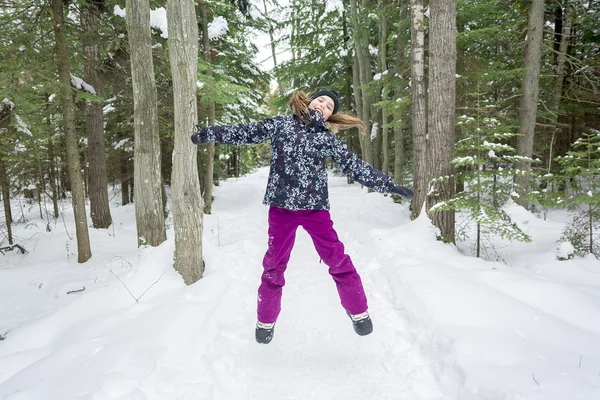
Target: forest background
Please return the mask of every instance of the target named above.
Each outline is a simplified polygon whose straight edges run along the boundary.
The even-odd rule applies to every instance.
[[[5,243],[12,245],[11,225],[26,222],[13,219],[9,199],[21,195],[39,206],[40,217],[49,223],[60,216],[59,201],[70,197],[75,211],[79,263],[93,256],[87,229],[107,229],[111,223],[107,186],[120,187],[121,205],[135,202],[139,245],[157,246],[165,240],[165,216],[173,213],[176,239],[175,267],[189,284],[202,277],[202,212],[211,214],[212,187],[225,178],[246,174],[269,163],[269,145],[235,147],[210,144],[197,149],[188,141],[195,122],[206,125],[246,123],[287,112],[290,93],[329,87],[341,92],[342,111],[358,115],[368,125],[366,136],[352,130],[338,135],[352,151],[402,184],[413,188],[412,219],[427,211],[444,242],[457,242],[472,234],[476,237],[473,255],[495,260],[494,238],[527,241],[531,239],[502,209],[510,201],[543,215],[556,206],[569,209],[573,214],[558,241],[564,244],[566,259],[591,253],[599,257],[600,79],[600,2],[575,0],[553,1],[442,0],[437,2],[372,0],[260,2],[109,0],[2,1],[0,7],[2,30],[0,60],[0,179],[5,212]],[[256,31],[269,35],[274,69],[267,71],[258,65]],[[172,210],[167,209],[165,184],[173,195]],[[286,49],[286,59],[278,62],[278,49]],[[53,209],[44,208],[46,198],[53,203]],[[183,239],[196,236],[199,244]]]

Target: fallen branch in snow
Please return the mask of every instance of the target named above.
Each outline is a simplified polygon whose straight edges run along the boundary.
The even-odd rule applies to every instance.
[[[0,253],[3,255],[5,255],[5,251],[12,251],[16,248],[22,253],[20,254],[25,254],[27,251],[21,246],[17,244],[14,244],[9,246],[3,247],[0,248]]]
[[[133,265],[128,261],[124,258],[120,256],[116,256],[114,257],[119,258],[124,261],[132,268],[133,268]]]
[[[62,200],[59,204],[61,205],[61,210],[60,214],[62,219],[65,230],[65,232],[70,240],[74,240],[73,239],[70,235],[67,228],[66,222],[64,218],[64,209],[62,206]]]
[[[67,294],[67,295],[69,294],[81,292],[85,290],[85,287],[80,288],[82,289],[72,290],[68,291]]]
[[[141,298],[157,283],[161,280],[165,273],[164,271],[159,278],[143,292],[140,296],[136,298],[125,283],[123,282],[119,276],[115,274],[112,270],[105,266],[105,268],[119,280],[129,293],[134,300],[135,300],[137,304]]]
[[[0,341],[2,341],[6,339],[8,332],[4,332],[6,333],[0,334]]]
[[[159,282],[162,277],[164,276],[165,272],[163,272],[159,278],[143,292],[140,296],[136,301],[137,303],[137,300],[141,299],[145,293],[151,289],[155,284]]]
[[[538,385],[541,385],[539,383],[535,378],[534,374],[532,372],[532,377],[534,382]]]

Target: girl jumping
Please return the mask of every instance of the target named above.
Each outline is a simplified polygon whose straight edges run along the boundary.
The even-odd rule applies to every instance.
[[[361,279],[338,237],[329,214],[328,179],[324,161],[329,156],[337,163],[341,171],[354,180],[378,192],[397,194],[410,201],[414,193],[408,188],[395,184],[391,178],[362,160],[348,149],[334,136],[337,131],[357,127],[364,132],[365,126],[361,120],[351,115],[339,113],[339,97],[336,91],[328,89],[320,89],[308,96],[301,91],[293,93],[290,104],[293,114],[274,117],[261,122],[239,125],[206,127],[198,126],[191,139],[194,144],[214,142],[236,145],[255,144],[271,140],[271,159],[269,176],[263,204],[270,206],[268,214],[268,248],[263,259],[263,272],[260,286],[258,290],[257,321],[255,335],[257,342],[267,344],[272,340],[276,321],[281,309],[282,289],[285,283],[284,275],[294,243],[297,227],[302,226],[310,236],[320,257],[329,268],[329,272],[335,282],[343,307],[351,319],[355,332],[362,336],[370,334],[373,328]]]

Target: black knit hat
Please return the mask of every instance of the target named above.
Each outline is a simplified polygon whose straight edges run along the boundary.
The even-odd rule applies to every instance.
[[[333,100],[334,104],[334,109],[332,113],[332,114],[336,114],[338,112],[339,108],[339,96],[337,91],[325,88],[320,88],[309,97],[313,100],[321,96],[327,96],[331,98]]]

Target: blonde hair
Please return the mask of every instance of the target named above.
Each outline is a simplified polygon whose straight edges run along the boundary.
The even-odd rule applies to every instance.
[[[337,113],[330,116],[325,125],[327,129],[334,133],[338,133],[339,131],[354,128],[358,128],[361,133],[364,134],[366,130],[366,126],[362,120],[352,115],[344,113]],[[297,91],[292,94],[289,105],[292,111],[300,120],[306,124],[310,124],[311,121],[308,106],[311,103],[312,99],[302,91]]]

